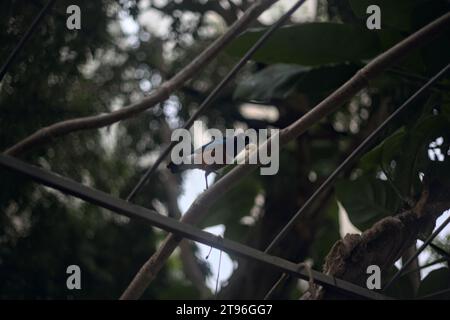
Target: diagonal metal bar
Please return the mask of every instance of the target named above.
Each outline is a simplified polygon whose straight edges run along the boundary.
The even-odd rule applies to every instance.
[[[56,0],[50,0],[41,10],[34,20],[29,28],[16,46],[8,57],[4,64],[2,66],[0,70],[0,82],[2,81],[4,76],[12,64],[15,58],[28,40],[37,28],[40,22],[42,21],[46,14],[52,6]]]
[[[359,91],[367,86],[368,82],[378,76],[385,70],[410,52],[438,35],[450,22],[450,11],[412,34],[372,60],[342,85],[308,112],[280,131],[279,138],[280,146],[286,145],[290,141],[305,133],[309,128],[325,117],[338,109]],[[209,214],[209,210],[212,204],[220,198],[223,193],[229,190],[246,175],[258,167],[244,164],[234,168],[195,200],[180,220],[187,222],[197,223]],[[160,270],[171,254],[176,248],[181,240],[173,235],[168,235],[158,249],[142,266],[125,291],[121,298],[126,299],[135,299],[141,297],[144,291]],[[271,137],[267,142],[268,145],[273,141]],[[260,151],[265,146],[261,146],[257,149]]]
[[[303,213],[317,198],[328,186],[332,184],[334,180],[346,167],[348,165],[362,153],[385,127],[412,102],[423,93],[450,69],[450,64],[448,64],[442,69],[425,84],[411,96],[396,110],[387,118],[356,148],[352,152],[330,175],[316,190],[300,209],[298,210],[286,225],[273,240],[266,249],[265,252],[271,252],[286,236]]]
[[[185,124],[182,128],[189,129],[196,119],[210,106],[212,102],[229,82],[236,75],[252,56],[266,41],[277,29],[283,25],[286,21],[306,0],[300,0],[266,31],[229,72],[204,100],[197,110]],[[172,141],[163,151],[152,166],[143,175],[138,183],[127,197],[126,200],[130,201],[143,186],[151,175],[157,170],[159,166],[172,149],[177,143],[176,141]]]
[[[416,272],[431,266],[441,263],[445,262],[448,260],[445,258],[441,258],[436,260],[425,264],[411,270],[406,271],[401,274],[401,276],[404,276],[408,274]]]
[[[430,299],[431,298],[436,299],[436,297],[447,293],[450,293],[450,288],[446,288],[448,289],[445,289],[435,292],[431,294],[425,295],[421,297],[416,298],[422,300],[426,299]]]
[[[264,300],[270,300],[277,289],[289,278],[288,274],[284,273],[283,273],[277,281],[270,289],[266,294],[264,297]]]
[[[449,253],[445,250],[437,245],[433,243],[429,243],[430,247],[434,250],[440,255],[444,257],[444,259],[450,262],[450,253]]]
[[[450,222],[450,216],[434,231],[418,249],[402,266],[387,283],[383,289],[383,291],[386,291],[400,276],[406,267],[410,265],[412,262],[433,240]]]
[[[101,191],[88,187],[69,179],[28,164],[15,158],[0,154],[0,165],[8,169],[22,174],[41,184],[52,188],[123,215],[141,220],[151,225],[175,234],[216,248],[235,255],[269,265],[281,271],[303,279],[309,279],[309,273],[303,269],[299,270],[298,264],[289,261],[281,258],[269,255],[261,251],[233,241],[219,237],[199,229],[191,225],[180,222],[175,219],[163,216],[154,211],[130,203],[124,200],[116,198]],[[342,280],[324,274],[317,271],[312,271],[314,282],[353,297],[368,299],[390,299],[389,297]]]
[[[387,125],[391,121],[400,113],[412,102],[428,89],[450,69],[450,64],[448,64],[442,69],[410,97],[396,110],[387,118],[356,148],[352,152],[328,177],[315,191],[289,221],[266,248],[264,252],[268,253],[272,252],[277,245],[286,237],[295,224],[305,211],[318,197],[321,193],[329,187],[340,173],[370,145],[377,136]],[[287,275],[283,274],[271,288],[266,295],[267,300],[273,294],[278,286],[286,279]]]

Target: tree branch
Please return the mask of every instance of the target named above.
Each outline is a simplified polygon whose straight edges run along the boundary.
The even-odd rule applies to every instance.
[[[378,75],[410,52],[441,32],[444,28],[450,24],[450,13],[447,13],[408,37],[373,60],[359,71],[349,80],[323,101],[295,122],[280,132],[280,141],[282,145],[294,139],[320,120],[335,110],[366,86],[367,82]],[[209,207],[246,175],[257,167],[250,165],[239,165],[198,197],[180,220],[186,223],[195,224],[204,219]],[[121,299],[138,299],[162,267],[181,240],[173,234],[169,234],[153,256],[144,264],[121,297]]]
[[[182,263],[184,272],[186,276],[199,291],[201,298],[204,299],[211,296],[211,292],[205,283],[205,278],[199,265],[198,260],[195,256],[190,240],[185,239],[180,242],[180,259]],[[168,194],[168,206],[169,216],[179,219],[182,216],[178,206],[177,200],[179,192],[178,184],[174,176],[167,172],[163,172],[166,190]]]
[[[433,230],[436,220],[444,211],[450,207],[449,190],[442,191],[443,187],[435,185],[432,191],[435,195],[425,203],[421,204],[419,209],[414,208],[400,213],[392,217],[387,217],[381,220],[360,235],[354,234],[347,234],[343,239],[336,242],[327,257],[324,267],[324,273],[365,287],[367,277],[366,268],[370,265],[378,265],[382,271],[386,271],[413,245],[420,235],[429,233]],[[313,298],[324,299],[341,298],[333,293],[321,288],[319,295]]]
[[[192,242],[184,238],[179,245],[180,251],[180,258],[186,278],[188,278],[200,293],[200,297],[203,299],[209,298],[212,294],[211,290],[206,286],[205,277],[200,267],[198,260],[195,255],[193,249]],[[162,171],[161,173],[163,178],[164,184],[168,197],[168,215],[173,218],[179,219],[182,217],[178,204],[178,196],[180,193],[179,186],[176,177],[167,171]],[[170,140],[170,134],[171,130],[165,122],[160,125],[162,126],[161,135],[163,140]]]
[[[157,89],[147,97],[138,103],[132,104],[121,109],[110,113],[67,120],[53,124],[47,127],[41,129],[7,149],[4,153],[11,156],[17,156],[25,152],[34,147],[47,143],[53,138],[71,133],[76,131],[100,128],[134,116],[146,110],[167,99],[173,91],[178,89],[189,79],[194,76],[212,59],[232,40],[242,32],[254,20],[265,10],[277,0],[258,0],[228,29],[229,30],[215,41],[195,59],[169,80],[165,82]]]

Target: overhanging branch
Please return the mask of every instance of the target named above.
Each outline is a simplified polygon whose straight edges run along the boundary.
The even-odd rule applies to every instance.
[[[84,130],[100,128],[132,117],[146,110],[167,99],[173,91],[177,90],[188,80],[193,77],[211,60],[220,52],[237,36],[246,29],[249,24],[265,10],[277,0],[258,0],[228,29],[229,30],[215,41],[195,59],[169,80],[165,82],[157,89],[147,97],[139,102],[110,113],[67,120],[53,124],[47,127],[41,129],[7,149],[4,153],[13,156],[17,156],[29,150],[34,147],[42,145],[57,137],[66,135],[73,132]]]

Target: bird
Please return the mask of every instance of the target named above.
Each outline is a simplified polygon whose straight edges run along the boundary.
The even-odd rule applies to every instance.
[[[208,189],[208,183],[207,178],[209,174],[213,172],[215,173],[220,169],[224,167],[236,158],[243,150],[247,150],[250,142],[250,139],[243,134],[239,134],[234,136],[223,137],[222,139],[215,139],[194,150],[192,154],[185,156],[185,160],[180,164],[175,164],[172,160],[167,166],[173,175],[189,169],[202,169],[205,173],[205,179],[206,189]],[[222,161],[219,163],[206,164],[205,159],[208,155],[210,159],[214,159],[216,150],[220,150]],[[226,145],[233,143],[233,148],[231,150],[231,155]],[[238,142],[241,138],[244,143],[239,145]]]

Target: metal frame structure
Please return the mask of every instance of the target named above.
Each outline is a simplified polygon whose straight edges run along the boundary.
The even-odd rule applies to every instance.
[[[275,238],[264,252],[234,241],[215,236],[196,227],[168,217],[163,216],[152,210],[128,202],[157,168],[173,146],[169,146],[160,156],[154,166],[147,171],[133,190],[126,200],[114,197],[99,190],[88,187],[72,180],[34,166],[12,157],[0,153],[0,166],[28,177],[38,183],[78,198],[98,206],[129,217],[139,219],[151,226],[157,227],[181,237],[190,239],[224,251],[231,254],[263,263],[272,267],[288,275],[307,280],[312,276],[314,282],[327,288],[342,293],[351,297],[366,299],[392,299],[382,294],[313,270],[309,273],[298,264],[269,254],[273,247],[283,239],[302,213],[348,164],[358,156],[361,152],[385,126],[390,121],[414,99],[423,92],[449,69],[450,65],[448,65],[431,79],[389,117],[360,145],[345,160],[312,195]],[[188,121],[185,126],[189,127],[198,116],[209,106],[211,102],[225,86],[238,72],[251,56],[306,0],[300,0],[262,35],[260,39],[256,42],[203,102],[199,109]],[[42,9],[0,70],[0,81],[6,73],[14,59],[29,39],[55,1],[50,0]],[[450,221],[449,217],[424,243],[414,256],[419,254]],[[384,290],[390,286],[403,272],[404,268],[413,260],[414,255],[397,273],[388,283]]]
[[[183,223],[171,218],[163,216],[152,210],[132,204],[124,200],[112,196],[96,189],[90,188],[67,178],[62,177],[50,172],[28,164],[13,157],[0,154],[0,165],[8,169],[22,174],[45,186],[58,190],[66,194],[71,195],[101,207],[132,218],[137,218],[151,225],[175,234],[216,248],[232,254],[257,261],[271,266],[281,271],[303,279],[309,279],[309,273],[299,268],[297,264],[281,258],[269,255],[263,252],[231,240],[221,238],[197,228],[191,225]],[[388,297],[345,281],[324,274],[316,271],[312,271],[313,280],[321,285],[335,289],[339,291],[356,297],[368,299],[388,299]]]
[[[304,212],[335,180],[344,169],[366,150],[375,139],[390,122],[394,119],[408,106],[428,89],[450,69],[450,64],[448,64],[431,78],[412,95],[359,144],[350,154],[328,177],[314,192],[297,212],[293,216],[267,247],[264,252],[269,253],[285,238]],[[386,291],[389,286],[402,275],[404,270],[432,241],[449,222],[448,218],[426,241],[408,261],[403,264],[401,268],[387,284],[383,290]],[[287,279],[287,274],[283,274],[267,293],[265,298],[269,298],[275,291],[279,285]],[[441,248],[440,254],[443,254]]]

